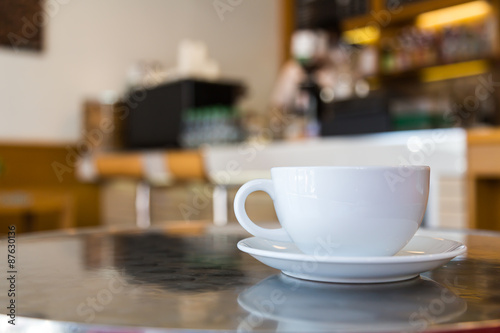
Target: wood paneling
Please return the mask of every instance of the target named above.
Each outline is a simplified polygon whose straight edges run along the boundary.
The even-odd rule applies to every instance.
[[[500,130],[468,130],[468,144],[467,161],[468,165],[467,180],[468,211],[469,227],[474,228],[496,230],[500,230]]]
[[[281,16],[282,26],[281,31],[282,45],[281,62],[284,63],[290,59],[291,59],[291,38],[294,30],[295,20],[295,7],[294,9],[295,1],[293,0],[281,0],[281,6],[282,18]]]
[[[476,222],[476,227],[480,229],[500,230],[500,178],[480,178],[476,180],[475,188],[476,198],[476,208],[475,212]]]
[[[30,219],[34,230],[50,229],[56,227],[70,227],[93,226],[99,224],[99,187],[94,184],[83,184],[75,176],[74,162],[77,157],[77,147],[62,145],[8,144],[0,144],[0,192],[4,194],[4,200],[0,214],[1,223],[0,228],[9,223],[21,224]],[[17,193],[28,197],[29,204],[23,204],[9,203],[9,195]],[[25,226],[20,226],[20,230],[26,229]]]

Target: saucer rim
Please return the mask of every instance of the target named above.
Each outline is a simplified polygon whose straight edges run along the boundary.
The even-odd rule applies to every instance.
[[[455,242],[456,246],[453,250],[434,254],[409,255],[399,256],[361,256],[357,257],[335,256],[321,256],[317,257],[301,253],[283,253],[249,247],[243,243],[254,239],[263,240],[275,242],[264,238],[254,236],[240,240],[237,244],[238,249],[249,254],[276,259],[291,260],[295,261],[299,260],[329,263],[336,263],[359,264],[367,263],[372,264],[385,264],[417,262],[423,262],[436,261],[456,257],[467,252],[467,246],[460,242],[439,237],[433,237],[421,235],[415,235],[412,239],[416,238],[431,239],[438,242],[445,241]],[[281,242],[280,243],[290,244],[293,242]]]

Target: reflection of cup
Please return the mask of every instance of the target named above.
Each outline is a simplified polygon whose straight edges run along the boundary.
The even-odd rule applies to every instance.
[[[377,330],[381,331],[402,330],[422,330],[433,324],[448,322],[465,312],[467,305],[465,301],[443,285],[428,279],[418,278],[402,282],[382,284],[353,285],[330,284],[298,280],[281,274],[269,277],[241,293],[238,298],[239,305],[251,313],[239,323],[240,331],[258,331],[257,323],[262,323],[265,318],[278,322],[278,331],[300,331],[304,332],[342,330]]]
[[[312,255],[328,252],[328,255],[345,256],[390,256],[402,249],[413,236],[421,223],[426,208],[428,196],[430,168],[425,166],[408,166],[406,167],[280,167],[271,169],[272,180],[260,179],[249,181],[240,188],[235,198],[235,214],[240,224],[249,232],[258,237],[279,241],[293,241],[302,252]],[[256,225],[249,219],[245,209],[245,201],[248,195],[255,191],[266,191],[273,200],[276,212],[282,229],[265,229]]]

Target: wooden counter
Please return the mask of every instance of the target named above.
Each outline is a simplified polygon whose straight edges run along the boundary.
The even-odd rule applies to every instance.
[[[75,151],[76,146],[70,143],[58,142],[16,142],[6,141],[0,143],[0,234],[6,234],[8,225],[16,225],[18,232],[47,230],[59,228],[92,227],[99,224],[100,214],[100,188],[98,184],[83,183],[77,179],[73,167],[71,152]]]
[[[205,179],[205,174],[202,156],[201,152],[197,150],[181,150],[177,151],[149,152],[146,151],[138,152],[119,152],[107,153],[101,152],[96,154],[92,157],[98,177],[110,177],[123,176],[135,178],[147,178],[151,168],[155,168],[159,171],[163,170],[171,177],[177,180],[190,180]]]
[[[95,180],[126,176],[132,179],[145,180],[144,184],[157,185],[170,185],[174,182],[162,182],[166,173],[174,180],[182,180],[207,181],[213,191],[213,211],[221,212],[221,216],[228,216],[232,198],[227,191],[229,187],[238,186],[251,179],[271,177],[269,171],[272,167],[282,166],[327,165],[397,165],[403,162],[428,165],[432,168],[433,183],[426,218],[426,226],[431,227],[448,227],[461,228],[466,225],[465,198],[465,180],[466,132],[462,129],[434,130],[405,131],[351,136],[343,136],[319,138],[294,142],[246,142],[238,145],[206,146],[198,150],[162,151],[135,151],[108,153],[104,152],[96,153],[89,158],[95,172]],[[408,147],[409,139],[425,143],[425,148],[421,151],[411,151]],[[225,221],[214,213],[214,220]],[[136,198],[140,197],[141,191],[137,191]]]
[[[467,157],[468,167],[467,172],[468,218],[470,227],[483,229],[500,230],[500,129],[475,129],[468,131],[467,142],[468,148]]]

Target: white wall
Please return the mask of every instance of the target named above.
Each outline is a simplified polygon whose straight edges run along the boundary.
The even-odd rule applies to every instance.
[[[127,70],[136,60],[159,60],[166,68],[175,66],[178,42],[183,38],[200,39],[207,43],[211,57],[220,63],[223,75],[227,77],[245,80],[249,87],[249,94],[243,104],[245,108],[263,111],[266,106],[279,65],[280,55],[280,17],[278,0],[245,0],[231,12],[226,12],[222,22],[213,6],[213,0],[50,0],[62,3],[45,30],[45,50],[39,54],[23,51],[18,52],[5,48],[0,48],[0,140],[45,141],[76,141],[81,133],[81,108],[84,98],[98,95],[104,90],[124,91]]]

